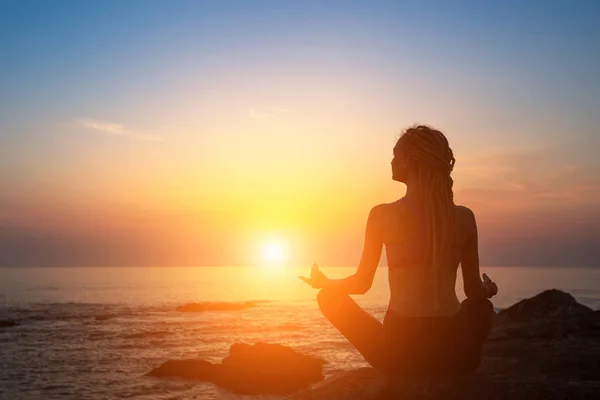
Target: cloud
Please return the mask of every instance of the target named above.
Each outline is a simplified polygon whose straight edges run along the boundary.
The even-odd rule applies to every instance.
[[[84,127],[90,129],[103,133],[108,134],[116,134],[114,135],[124,134],[124,130],[123,126],[119,124],[100,121],[92,119],[82,119],[78,120],[79,124]]]
[[[502,212],[521,210],[562,210],[575,207],[592,208],[600,211],[600,164],[592,154],[588,154],[588,150],[582,149],[549,148],[537,149],[508,149],[483,152],[474,157],[464,157],[458,160],[455,178],[457,185],[455,192],[458,199],[466,204],[476,204],[489,211]]]
[[[253,108],[250,108],[248,111],[248,116],[253,119],[260,121],[261,121],[269,117],[270,114],[266,113],[262,113],[257,111]]]
[[[120,124],[88,118],[75,120],[79,126],[102,135],[121,136],[132,137],[132,138],[148,140],[162,140],[161,136],[143,134],[131,131]]]
[[[278,113],[276,114],[284,113],[288,113],[293,111],[292,109],[277,107],[269,107],[267,110],[272,113]]]
[[[247,114],[251,118],[256,120],[261,121],[274,116],[278,114],[282,114],[290,112],[294,110],[290,109],[277,107],[269,107],[265,109],[260,111],[254,108],[249,108]]]
[[[561,146],[542,146],[535,148],[519,148],[487,149],[470,156],[458,157],[455,179],[457,186],[455,193],[455,203],[468,206],[475,212],[479,227],[481,262],[488,265],[596,265],[600,250],[596,244],[600,235],[600,162],[592,149],[565,145]]]

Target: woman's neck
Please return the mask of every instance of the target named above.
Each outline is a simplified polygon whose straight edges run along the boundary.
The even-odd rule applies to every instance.
[[[418,202],[422,200],[420,190],[419,183],[413,178],[409,178],[411,179],[407,179],[405,183],[407,187],[406,189],[406,193],[404,197],[409,201],[414,202]]]

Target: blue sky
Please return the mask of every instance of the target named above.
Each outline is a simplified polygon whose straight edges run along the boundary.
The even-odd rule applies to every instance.
[[[481,250],[488,263],[505,264],[511,235],[524,231],[522,214],[534,215],[536,230],[531,235],[548,230],[547,219],[556,214],[562,217],[557,233],[510,259],[510,263],[549,263],[557,257],[539,255],[549,243],[565,243],[565,232],[578,232],[564,251],[582,258],[581,264],[593,263],[599,253],[590,245],[599,237],[599,167],[597,159],[600,100],[600,3],[593,1],[415,1],[411,2],[109,1],[0,1],[0,203],[6,205],[0,217],[4,247],[35,247],[30,237],[64,238],[89,236],[94,248],[107,246],[101,229],[91,216],[104,220],[147,212],[147,219],[170,226],[172,231],[188,231],[164,216],[181,206],[196,218],[212,217],[216,226],[231,226],[228,207],[240,209],[234,200],[255,186],[268,193],[275,186],[287,189],[248,211],[257,218],[233,224],[235,244],[256,224],[272,230],[288,229],[304,237],[340,219],[316,220],[310,227],[302,226],[284,211],[266,212],[300,193],[330,193],[332,214],[346,194],[357,199],[345,203],[345,212],[358,216],[356,223],[322,237],[310,248],[359,247],[368,204],[393,200],[403,190],[389,181],[387,171],[391,146],[401,128],[416,122],[432,124],[446,132],[457,155],[456,189],[459,200],[480,206],[481,223],[490,237]],[[145,238],[148,222],[132,222],[127,228],[146,239],[128,238],[133,242],[155,243],[156,237]],[[215,253],[209,257],[189,256],[189,263],[243,263]],[[67,233],[49,215],[62,215],[83,225]],[[329,263],[352,263],[356,252],[338,261],[332,251],[320,251]],[[153,259],[126,256],[121,263],[153,263]],[[95,251],[76,262],[103,263]],[[498,223],[512,216],[516,220],[496,235]],[[287,178],[272,171],[283,171],[292,162],[294,166]],[[73,263],[66,254],[59,253],[56,263]],[[200,243],[209,233],[193,228]],[[593,221],[572,227],[576,218]],[[14,263],[32,263],[14,255]],[[355,196],[357,190],[371,195]]]

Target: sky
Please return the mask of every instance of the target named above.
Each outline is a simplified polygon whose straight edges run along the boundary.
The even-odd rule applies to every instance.
[[[289,264],[355,265],[359,261],[367,215],[373,205],[395,201],[405,193],[405,186],[391,180],[392,149],[403,128],[418,122],[445,132],[457,160],[453,176],[456,202],[474,210],[479,227],[481,264],[491,266],[514,265],[600,266],[600,45],[600,3],[593,1],[423,1],[363,2],[341,1],[304,2],[258,1],[0,1],[0,266],[252,265],[268,241],[283,242]]]

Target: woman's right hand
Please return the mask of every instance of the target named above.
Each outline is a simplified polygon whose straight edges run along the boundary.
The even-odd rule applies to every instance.
[[[491,298],[497,294],[498,292],[498,288],[496,283],[494,282],[484,273],[482,276],[483,278],[483,285],[485,289],[487,294],[487,298]]]
[[[303,276],[297,277],[302,280],[308,284],[312,287],[317,289],[321,289],[327,286],[329,282],[329,280],[320,270],[317,264],[314,264],[311,269],[310,279]]]

